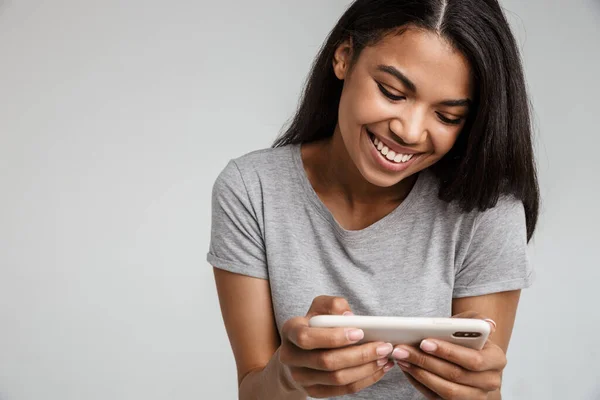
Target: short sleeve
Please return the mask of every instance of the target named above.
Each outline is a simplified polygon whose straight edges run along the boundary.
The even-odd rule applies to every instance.
[[[209,251],[207,255],[207,261],[214,267],[236,273],[264,279],[268,279],[264,242],[256,210],[256,206],[252,204],[247,188],[236,163],[232,160],[219,175],[213,186],[212,195],[211,235]]]
[[[535,277],[534,272],[530,264],[527,252],[527,238],[525,214],[522,202],[512,197],[501,197],[496,206],[481,213],[477,218],[472,236],[462,265],[456,271],[453,298],[476,296],[505,291],[521,289],[531,286]]]

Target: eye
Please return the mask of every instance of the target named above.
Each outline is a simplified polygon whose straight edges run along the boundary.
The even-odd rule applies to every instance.
[[[443,123],[452,125],[456,125],[460,124],[463,118],[451,119],[450,119],[446,117],[442,114],[438,112],[435,113],[439,116],[438,117]]]
[[[406,99],[406,97],[401,95],[395,95],[393,94],[384,87],[381,83],[377,82],[378,87],[381,92],[388,98],[395,101],[402,100]]]

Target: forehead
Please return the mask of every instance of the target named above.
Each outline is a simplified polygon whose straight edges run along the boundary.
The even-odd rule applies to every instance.
[[[437,97],[458,98],[472,97],[472,80],[471,68],[465,56],[459,51],[446,39],[436,33],[416,28],[408,28],[400,34],[393,34],[387,35],[377,43],[364,49],[359,58],[358,64],[362,63],[371,73],[375,73],[378,65],[390,65],[396,67],[416,85],[418,94]]]

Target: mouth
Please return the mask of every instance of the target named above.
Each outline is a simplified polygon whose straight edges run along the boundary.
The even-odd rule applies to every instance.
[[[367,131],[368,136],[375,150],[378,154],[380,159],[384,162],[393,166],[397,168],[406,166],[412,162],[410,161],[418,158],[421,153],[398,153],[392,150],[373,134],[371,132]]]

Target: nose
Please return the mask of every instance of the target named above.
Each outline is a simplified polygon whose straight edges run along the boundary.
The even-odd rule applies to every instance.
[[[401,114],[390,122],[390,130],[403,142],[408,145],[412,145],[420,143],[426,132],[425,121],[425,110],[419,107],[414,106],[412,107],[406,107]]]

